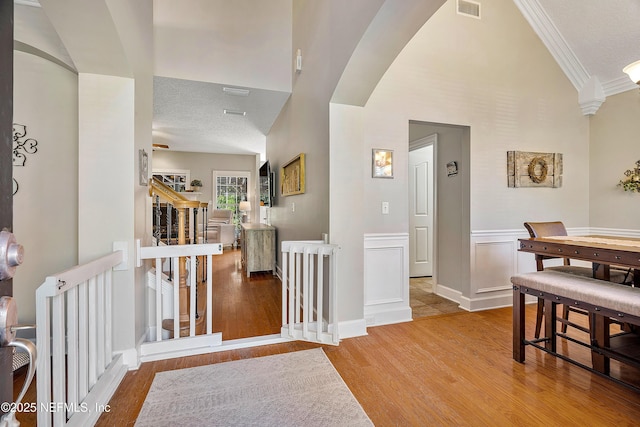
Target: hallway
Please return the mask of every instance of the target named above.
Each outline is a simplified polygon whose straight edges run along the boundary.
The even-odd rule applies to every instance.
[[[213,329],[217,332],[222,332],[223,341],[267,335],[279,334],[282,321],[281,314],[281,281],[269,272],[262,272],[252,273],[250,278],[246,277],[241,268],[241,249],[229,249],[225,248],[223,254],[213,258]]]

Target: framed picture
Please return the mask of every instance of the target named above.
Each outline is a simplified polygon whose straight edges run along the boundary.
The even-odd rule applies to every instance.
[[[144,149],[140,149],[139,152],[139,185],[144,186],[148,186],[148,155]]]
[[[304,153],[301,153],[285,164],[281,169],[281,196],[287,196],[305,193],[305,157]]]
[[[381,149],[372,149],[372,177],[377,178],[393,178],[393,150]]]

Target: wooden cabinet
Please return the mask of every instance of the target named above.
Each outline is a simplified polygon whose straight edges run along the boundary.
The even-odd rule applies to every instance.
[[[241,224],[241,254],[243,267],[246,271],[247,278],[251,272],[262,271],[271,271],[274,275],[276,272],[275,266],[276,262],[276,242],[275,227],[263,224]]]

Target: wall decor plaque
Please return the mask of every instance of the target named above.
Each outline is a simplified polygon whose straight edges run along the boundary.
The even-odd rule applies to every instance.
[[[507,165],[508,187],[546,187],[557,188],[562,186],[562,180],[563,166],[561,153],[545,153],[533,152],[507,151]]]

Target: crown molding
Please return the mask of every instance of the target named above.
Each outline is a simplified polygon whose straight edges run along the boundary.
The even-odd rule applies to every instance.
[[[632,82],[626,75],[622,77],[618,78],[602,84],[605,96],[610,96],[614,95],[631,90],[638,90],[638,85]]]
[[[589,74],[573,52],[566,41],[541,6],[538,0],[514,0],[514,2],[535,32],[540,38],[566,75],[579,92],[590,78]]]
[[[596,76],[592,76],[583,86],[579,91],[578,96],[578,101],[582,110],[583,115],[594,115],[606,99],[605,93],[601,84]]]

